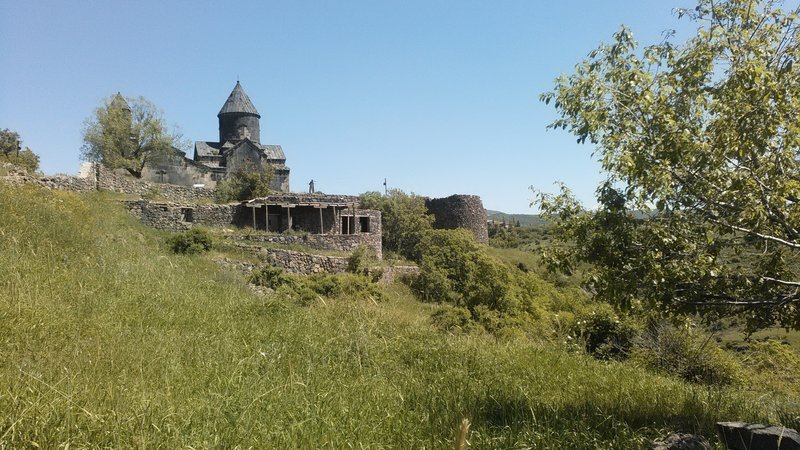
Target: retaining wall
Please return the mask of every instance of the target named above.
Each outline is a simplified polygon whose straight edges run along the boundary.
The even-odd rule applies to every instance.
[[[380,260],[382,258],[381,237],[379,233],[342,235],[332,234],[274,235],[232,235],[227,238],[234,240],[280,244],[300,245],[319,250],[350,252],[354,250],[360,245],[364,245],[373,251]]]
[[[341,273],[346,272],[349,259],[345,257],[314,255],[297,251],[269,248],[260,248],[258,251],[259,256],[266,262],[276,267],[284,268],[287,272],[301,274],[324,273]]]

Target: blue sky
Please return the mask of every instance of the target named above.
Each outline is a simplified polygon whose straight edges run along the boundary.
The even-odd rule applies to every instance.
[[[25,144],[40,154],[44,173],[77,173],[83,122],[103,99],[119,91],[128,96],[144,96],[160,107],[169,123],[177,125],[189,140],[217,140],[217,114],[238,78],[261,114],[262,143],[282,144],[291,170],[291,189],[302,192],[313,177],[320,191],[349,194],[381,189],[385,177],[390,187],[435,197],[459,193],[481,195],[485,207],[512,213],[530,213],[531,186],[551,191],[555,180],[565,181],[590,206],[600,174],[589,145],[577,145],[569,133],[544,129],[555,116],[555,110],[537,100],[559,74],[569,73],[577,62],[624,23],[631,27],[639,43],[648,44],[659,40],[664,30],[692,25],[671,15],[674,7],[693,7],[692,1],[643,0],[571,1],[440,1],[436,0],[358,1],[90,1],[0,0],[0,53],[4,65],[0,78],[0,127],[19,131]]]

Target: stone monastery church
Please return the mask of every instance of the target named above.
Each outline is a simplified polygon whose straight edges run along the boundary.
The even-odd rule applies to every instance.
[[[272,190],[278,192],[289,192],[289,177],[290,169],[285,165],[286,157],[280,145],[262,144],[260,130],[260,115],[238,81],[217,115],[219,122],[219,138],[218,142],[196,141],[194,145],[194,154],[190,160],[183,151],[176,150],[174,155],[146,164],[142,173],[142,179],[149,182],[201,187],[213,189],[218,182],[225,179],[238,170],[250,171],[271,169],[274,173],[271,185]]]

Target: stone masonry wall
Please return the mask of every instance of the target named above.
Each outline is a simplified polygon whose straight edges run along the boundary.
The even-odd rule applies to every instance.
[[[80,178],[71,176],[59,175],[52,176],[46,176],[39,179],[36,182],[41,185],[53,189],[77,192],[90,192],[97,189],[95,180],[92,178]]]
[[[282,268],[288,272],[297,274],[330,273],[334,274],[347,272],[348,258],[342,257],[314,255],[301,252],[279,249],[263,248],[258,251],[265,262],[273,266]],[[379,280],[380,284],[390,284],[403,276],[415,276],[419,274],[419,268],[415,266],[396,266],[381,268],[382,274]]]
[[[329,273],[341,273],[346,271],[347,265],[346,258],[338,257],[311,255],[301,252],[279,249],[257,249],[254,254],[273,266],[282,268],[292,273],[305,274],[324,272]],[[415,266],[390,266],[377,268],[381,270],[382,274],[379,283],[388,285],[397,281],[403,277],[413,277],[419,275],[419,268]],[[248,276],[261,265],[248,262],[226,258],[215,259],[220,266],[238,271]],[[254,248],[247,246],[240,247],[249,252],[254,252]]]
[[[27,174],[26,170],[9,163],[2,163],[0,166],[0,173],[5,173],[0,178],[3,182],[16,185],[25,184],[36,184],[46,188],[77,192],[87,192],[96,190],[95,180],[92,178],[85,178],[62,175],[56,175],[40,177]]]
[[[343,235],[327,234],[306,234],[300,235],[284,234],[243,235],[234,235],[229,237],[229,239],[236,240],[245,240],[253,242],[258,242],[282,244],[296,244],[319,250],[350,252],[354,250],[360,245],[364,245],[375,252],[376,256],[381,260],[382,254],[380,234],[365,234],[360,234]]]
[[[210,227],[220,227],[231,226],[238,204],[230,204],[218,205],[214,204],[204,205],[191,205],[171,203],[155,203],[144,200],[124,202],[129,211],[144,224],[159,229],[176,231],[188,229],[197,224]]]
[[[469,195],[454,195],[444,198],[426,199],[426,206],[435,219],[433,227],[437,229],[449,229],[464,228],[470,230],[475,236],[478,241],[482,243],[488,243],[487,215],[479,196]]]
[[[156,195],[173,202],[183,202],[214,198],[214,190],[206,188],[198,188],[167,184],[153,183],[134,178],[128,174],[123,170],[111,170],[105,167],[100,164],[96,164],[94,173],[97,181],[96,184],[97,188],[121,193],[132,194],[142,196]]]
[[[346,257],[326,256],[308,254],[301,252],[281,249],[267,248],[261,248],[259,251],[260,256],[268,263],[276,267],[279,267],[291,273],[306,274],[319,273],[323,272],[328,273],[342,273],[346,271],[348,262]]]
[[[2,177],[4,181],[11,183],[31,183],[40,185],[48,188],[76,192],[88,192],[96,190],[106,190],[121,193],[143,196],[157,195],[169,201],[178,202],[193,202],[199,200],[209,200],[214,198],[214,189],[188,187],[169,184],[151,183],[133,177],[123,170],[111,170],[99,164],[93,164],[84,177],[78,176],[58,175],[39,177],[29,175],[22,170],[16,169],[12,171],[6,176]]]

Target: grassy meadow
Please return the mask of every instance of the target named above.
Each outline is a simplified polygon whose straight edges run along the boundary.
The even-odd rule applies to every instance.
[[[221,269],[208,255],[171,255],[164,243],[166,234],[140,226],[106,193],[79,195],[30,187],[0,186],[0,448],[451,448],[463,418],[472,422],[468,438],[471,448],[613,449],[640,448],[669,431],[699,432],[714,439],[713,422],[720,420],[779,422],[796,419],[791,398],[738,388],[706,387],[652,374],[629,363],[599,361],[582,353],[567,352],[558,342],[496,339],[487,335],[450,335],[431,326],[430,313],[438,306],[419,303],[402,284],[388,287],[383,302],[324,299],[309,307],[251,293],[242,275]]]

